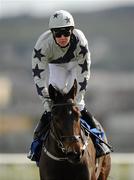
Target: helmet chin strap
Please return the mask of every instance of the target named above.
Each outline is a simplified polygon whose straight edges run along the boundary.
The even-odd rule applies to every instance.
[[[70,40],[69,43],[65,46],[60,46],[57,42],[56,44],[62,48],[65,48],[69,46],[70,44]]]

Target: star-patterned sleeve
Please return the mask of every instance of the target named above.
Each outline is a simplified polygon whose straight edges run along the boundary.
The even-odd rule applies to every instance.
[[[32,72],[34,80],[34,81],[37,91],[38,94],[40,99],[41,99],[46,111],[49,111],[50,109],[50,99],[48,95],[48,77],[47,79],[48,75],[48,67],[47,52],[44,52],[44,50],[38,42],[35,46],[34,51],[33,49],[32,60]]]
[[[78,54],[77,59],[78,61],[77,74],[78,90],[77,97],[76,97],[78,102],[81,103],[82,103],[83,100],[84,102],[84,97],[88,83],[88,81],[90,77],[90,64],[91,66],[90,52],[88,47],[88,43],[83,33],[81,31],[80,33],[80,42],[78,46]],[[78,101],[81,100],[81,102]]]
[[[91,66],[90,54],[87,43],[85,46],[81,46],[80,44],[81,51],[80,49],[79,55],[81,56],[78,60],[78,65],[79,65],[78,69],[78,73],[77,77],[78,75],[79,85],[80,86],[79,91],[81,91],[86,90],[88,81],[90,77],[90,64]]]

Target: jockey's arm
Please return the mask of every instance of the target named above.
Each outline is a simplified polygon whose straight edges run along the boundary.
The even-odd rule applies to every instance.
[[[84,47],[87,51],[87,52],[83,58],[83,55],[79,57],[78,62],[77,74],[79,87],[79,91],[86,90],[88,83],[88,81],[90,77],[90,68],[91,64],[90,53],[88,48],[88,44],[87,43]],[[83,86],[82,84],[83,82]]]
[[[51,100],[50,99],[48,93],[48,79],[49,75],[48,68],[48,64],[47,49],[49,48],[42,46],[42,42],[41,39],[39,39],[36,44],[33,51],[32,56],[32,69],[34,82],[40,99],[42,100],[42,104],[44,105],[45,111],[50,111]]]
[[[83,37],[81,41],[80,48],[78,55],[78,63],[77,74],[78,88],[77,93],[76,100],[81,111],[82,109],[83,111],[84,105],[85,107],[84,98],[87,87],[89,78],[90,78],[90,69],[91,63],[90,52],[88,46],[88,42],[83,33],[82,34],[81,36]]]

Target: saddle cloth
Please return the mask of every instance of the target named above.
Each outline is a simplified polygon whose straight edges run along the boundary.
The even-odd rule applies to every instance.
[[[94,136],[95,138],[96,143],[100,143],[100,139],[104,141],[104,132],[99,130],[100,129],[94,128],[91,129],[90,125],[86,123],[86,121],[81,118],[80,120],[81,124],[81,126]]]

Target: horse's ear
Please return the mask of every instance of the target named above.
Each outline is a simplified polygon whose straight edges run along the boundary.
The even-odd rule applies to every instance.
[[[74,99],[76,95],[77,91],[77,82],[75,78],[74,83],[71,89],[68,93],[67,96],[70,98]]]
[[[57,96],[57,90],[50,84],[48,89],[49,95],[51,100],[55,101]]]

